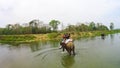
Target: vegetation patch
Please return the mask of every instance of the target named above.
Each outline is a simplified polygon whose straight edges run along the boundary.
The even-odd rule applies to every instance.
[[[17,41],[22,42],[29,42],[35,39],[36,38],[32,35],[0,35],[0,42],[15,42]]]
[[[50,39],[57,39],[58,37],[59,36],[62,34],[58,33],[49,33],[48,36]]]

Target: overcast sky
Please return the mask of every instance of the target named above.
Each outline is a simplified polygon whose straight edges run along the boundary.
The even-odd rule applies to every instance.
[[[0,27],[4,27],[5,25],[10,24],[18,23],[20,24],[27,23],[32,20],[35,19],[39,19],[39,20],[44,22],[44,23],[48,24],[50,20],[54,19],[58,20],[66,25],[69,24],[75,24],[79,22],[81,23],[84,22],[90,22],[92,21],[102,23],[105,25],[109,26],[110,22],[113,22],[116,28],[120,28],[120,0],[0,0]]]

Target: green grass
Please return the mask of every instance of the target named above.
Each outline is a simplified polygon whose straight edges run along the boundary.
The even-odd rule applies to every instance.
[[[34,39],[35,37],[32,35],[1,35],[0,38],[0,42],[11,42],[9,41],[13,42],[20,41],[20,42],[25,41],[29,41]]]
[[[22,43],[25,42],[23,43],[36,41],[49,40],[59,40],[63,37],[62,36],[65,32],[64,33],[62,32],[56,33],[58,32],[54,33],[56,32],[52,33],[44,34],[35,34],[21,35],[0,35],[0,42],[3,43],[9,42],[10,43],[15,43],[13,42],[18,43]],[[71,38],[75,39],[79,38],[90,37],[100,36],[102,32],[103,33],[105,34],[105,35],[117,33],[120,33],[120,30],[112,30],[110,31],[96,31],[82,32],[67,32],[65,33],[70,33],[71,34]]]

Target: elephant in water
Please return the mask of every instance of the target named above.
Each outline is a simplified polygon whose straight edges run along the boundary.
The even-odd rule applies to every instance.
[[[71,41],[66,44],[62,42],[60,42],[61,47],[62,46],[64,52],[64,49],[66,49],[66,50],[69,54],[70,56],[72,52],[74,56],[75,54],[75,47],[73,42]]]
[[[105,39],[105,34],[103,32],[101,35],[102,40],[103,39]]]

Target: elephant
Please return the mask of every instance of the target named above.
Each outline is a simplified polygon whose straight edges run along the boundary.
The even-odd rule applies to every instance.
[[[102,40],[103,39],[105,39],[105,34],[103,32],[101,35]]]
[[[66,45],[64,42],[60,42],[61,47],[62,45],[63,52],[66,48],[66,50],[69,54],[70,56],[72,51],[73,55],[75,55],[75,47],[73,42],[71,41],[69,41]]]

